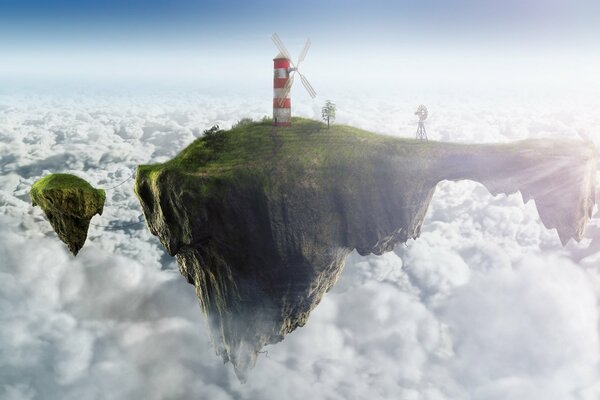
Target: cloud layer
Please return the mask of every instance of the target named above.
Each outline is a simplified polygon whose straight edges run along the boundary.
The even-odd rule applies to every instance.
[[[471,182],[441,182],[432,201],[420,238],[380,257],[351,255],[339,282],[311,315],[308,324],[289,335],[283,342],[266,348],[244,386],[214,354],[193,288],[178,275],[175,264],[139,221],[141,212],[127,180],[136,165],[167,160],[214,123],[226,127],[245,116],[257,118],[269,113],[269,103],[248,97],[212,97],[187,93],[163,95],[50,95],[34,98],[18,94],[0,96],[0,399],[238,399],[320,398],[331,399],[595,399],[600,397],[599,369],[600,219],[593,220],[585,241],[562,248],[555,232],[544,229],[533,203],[523,204],[520,195],[492,197],[481,185]],[[450,141],[506,141],[529,137],[589,137],[600,145],[600,137],[594,135],[600,120],[586,99],[563,108],[556,97],[516,99],[502,96],[457,98],[432,92],[427,103],[432,113],[427,125],[432,138]],[[26,193],[33,182],[50,171],[74,172],[98,186],[109,189],[105,214],[93,219],[88,241],[77,258],[70,257],[39,210],[31,207]],[[338,121],[401,137],[413,135],[415,95],[396,95],[394,102],[367,95],[338,95]],[[299,115],[318,118],[319,106],[300,103],[294,109]]]

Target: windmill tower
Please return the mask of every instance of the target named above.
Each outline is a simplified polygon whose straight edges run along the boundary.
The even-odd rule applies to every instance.
[[[427,140],[427,134],[425,128],[424,122],[427,118],[428,114],[428,111],[425,105],[419,105],[415,113],[419,118],[418,126],[416,134],[416,139],[425,140]]]
[[[298,74],[304,87],[312,98],[316,97],[316,93],[306,78],[298,70],[299,65],[305,58],[311,43],[308,39],[305,45],[301,52],[295,65],[291,62],[291,57],[278,35],[275,32],[272,36],[273,41],[280,52],[274,59],[274,84],[273,107],[273,124],[276,126],[291,126],[291,100],[289,96],[295,74]]]

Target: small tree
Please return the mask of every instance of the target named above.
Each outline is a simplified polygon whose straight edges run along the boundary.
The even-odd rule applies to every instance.
[[[332,124],[335,119],[336,115],[336,106],[332,101],[328,100],[327,100],[324,107],[322,109],[322,119],[327,122],[328,130],[331,122]]]

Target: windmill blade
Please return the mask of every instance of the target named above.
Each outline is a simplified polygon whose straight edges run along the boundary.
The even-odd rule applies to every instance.
[[[302,83],[311,97],[314,98],[317,96],[316,92],[305,77],[299,71],[298,73],[301,79]]]
[[[305,58],[308,51],[310,47],[311,43],[310,39],[307,39],[306,43],[299,56],[298,59],[296,66],[298,66]]]
[[[278,37],[277,33],[273,33],[272,38],[272,40],[281,53],[287,58],[291,61],[291,57],[289,52],[287,50],[279,36]]]
[[[288,51],[280,37],[279,37],[277,33],[273,33],[272,38],[272,40],[276,46],[283,55],[289,59],[291,59],[290,53]]]
[[[294,74],[292,74],[289,78],[284,87],[282,93],[281,97],[280,97],[278,102],[278,106],[281,107],[284,105],[285,100],[288,96],[291,90],[294,78]]]

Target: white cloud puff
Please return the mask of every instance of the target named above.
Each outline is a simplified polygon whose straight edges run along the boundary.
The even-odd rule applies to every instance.
[[[14,232],[19,230],[14,221],[3,218],[0,236],[0,253],[2,257],[0,288],[0,355],[0,374],[3,378],[0,393],[12,398],[113,399],[145,398],[160,399],[170,397],[219,398],[209,396],[213,375],[226,382],[231,372],[218,362],[210,347],[193,288],[179,278],[178,274],[146,267],[129,258],[112,255],[93,245],[95,252],[88,252],[75,259],[64,251],[61,244],[41,237],[26,238]],[[223,391],[214,387],[213,394]]]
[[[449,325],[454,344],[454,358],[448,363],[455,377],[475,398],[522,398],[528,392],[531,398],[574,399],[573,393],[596,379],[599,356],[597,295],[585,272],[568,260],[557,257],[527,256],[511,268],[495,269],[483,273],[476,272],[468,284],[457,288],[439,309],[440,319]]]

